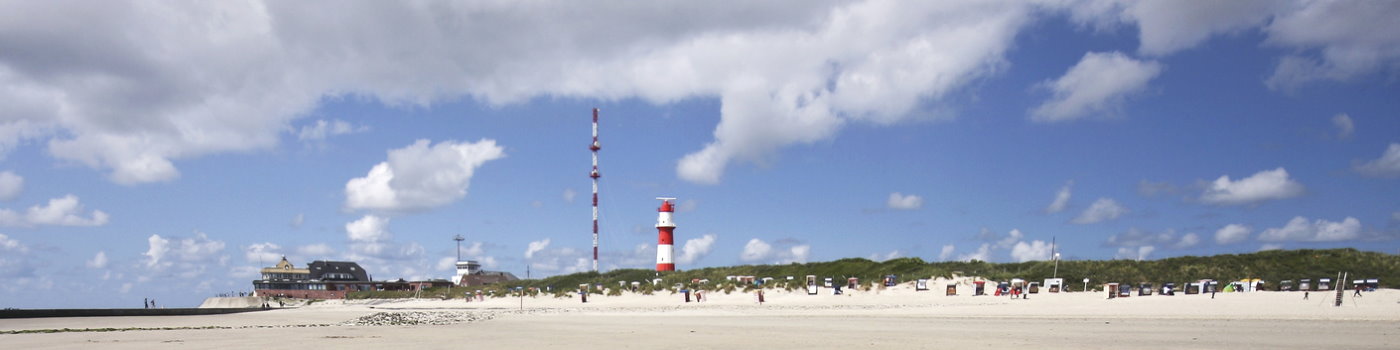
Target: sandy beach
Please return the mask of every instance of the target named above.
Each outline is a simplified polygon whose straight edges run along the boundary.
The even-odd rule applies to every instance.
[[[1107,299],[1105,293],[1039,293],[1024,299],[971,295],[945,296],[943,290],[915,291],[907,284],[882,290],[848,291],[843,295],[831,295],[828,288],[818,295],[770,290],[761,306],[752,294],[711,292],[702,303],[685,303],[679,294],[592,296],[589,303],[553,297],[489,299],[483,302],[428,300],[325,301],[308,306],[238,314],[198,316],[0,319],[0,331],[125,328],[137,330],[4,334],[0,340],[8,348],[38,349],[94,346],[119,349],[158,348],[288,348],[292,347],[373,348],[403,346],[426,348],[536,348],[544,346],[580,349],[725,348],[756,346],[768,348],[844,347],[939,348],[970,346],[1036,346],[1044,348],[1179,348],[1183,346],[1215,348],[1303,348],[1392,349],[1400,347],[1400,290],[1379,290],[1354,299],[1347,290],[1342,307],[1333,307],[1334,293],[1314,292],[1304,301],[1302,292],[1268,292],[1154,296]],[[356,325],[356,319],[385,312],[458,319],[441,325]]]

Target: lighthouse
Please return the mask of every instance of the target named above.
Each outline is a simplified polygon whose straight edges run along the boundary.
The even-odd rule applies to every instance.
[[[676,226],[672,218],[674,210],[671,201],[676,198],[662,197],[658,197],[658,199],[663,201],[658,211],[658,218],[656,226],[658,230],[658,236],[657,259],[656,271],[675,271],[675,264],[673,256],[673,232]]]

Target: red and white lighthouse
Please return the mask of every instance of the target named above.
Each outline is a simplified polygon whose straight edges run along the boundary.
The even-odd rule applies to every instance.
[[[658,236],[657,259],[656,271],[675,271],[675,264],[673,256],[674,249],[673,244],[674,240],[673,233],[675,226],[673,219],[673,207],[671,201],[676,198],[662,197],[657,197],[663,202],[658,211],[659,212],[656,226],[658,230]]]

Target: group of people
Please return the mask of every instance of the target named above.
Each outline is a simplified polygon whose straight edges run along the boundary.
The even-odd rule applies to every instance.
[[[156,303],[154,299],[148,298],[143,298],[144,308],[147,309],[151,309],[156,308]]]

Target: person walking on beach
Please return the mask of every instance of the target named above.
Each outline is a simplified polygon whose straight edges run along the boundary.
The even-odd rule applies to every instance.
[[[1361,297],[1363,288],[1362,285],[1358,284],[1359,285],[1356,285],[1355,291],[1353,295],[1355,297]]]
[[[150,307],[150,303],[149,298],[143,298],[143,306],[145,309],[149,309]]]
[[[1304,300],[1308,300],[1309,294],[1311,292],[1305,291],[1304,298]]]

